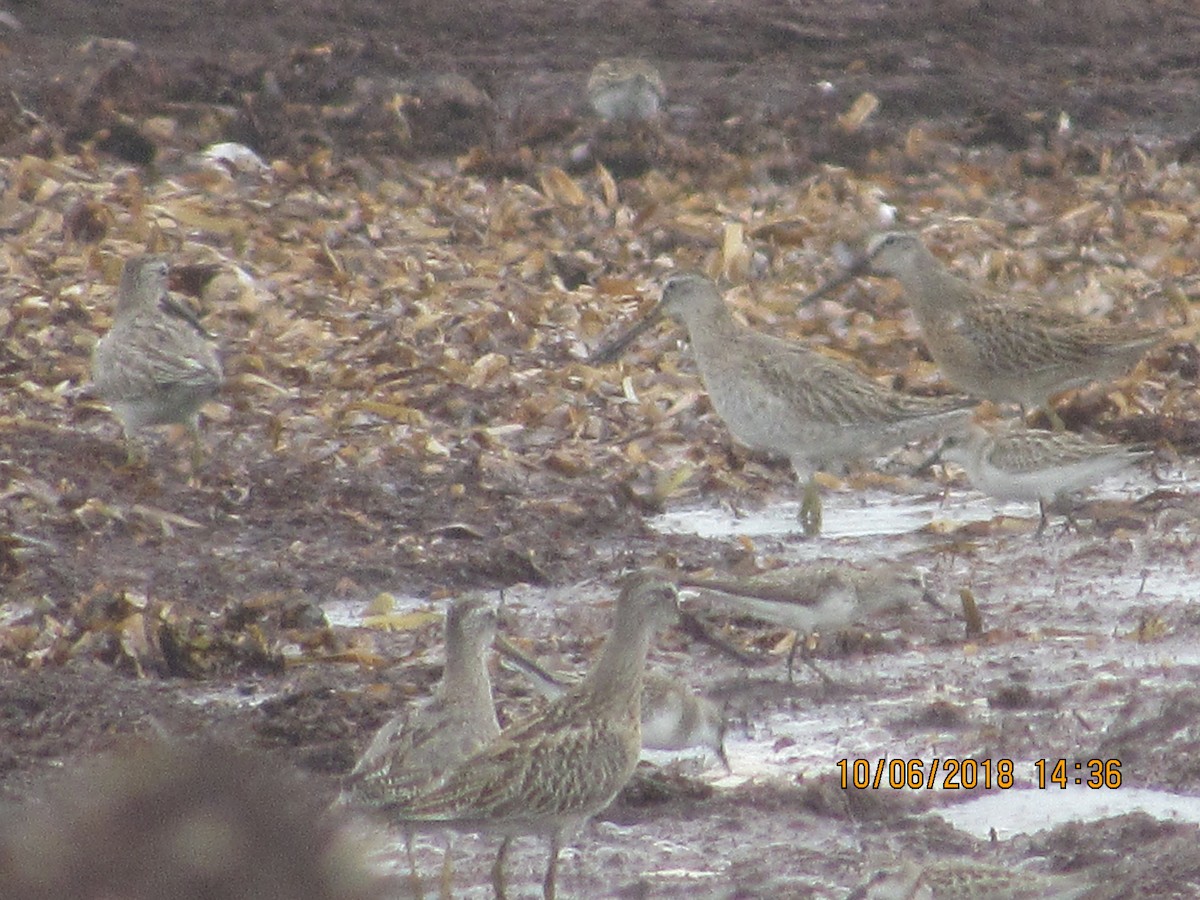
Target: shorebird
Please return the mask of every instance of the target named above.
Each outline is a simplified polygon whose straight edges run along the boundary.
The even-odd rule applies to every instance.
[[[650,750],[681,751],[696,747],[710,750],[726,770],[730,768],[724,744],[726,724],[723,709],[708,698],[693,691],[679,679],[662,672],[650,670],[645,673],[641,703],[641,724],[642,748]],[[510,642],[502,637],[497,639],[497,648],[502,656],[526,676],[538,692],[553,701],[571,687],[573,679],[550,671]]]
[[[1071,875],[1047,875],[1009,866],[1001,866],[974,860],[942,859],[919,865],[909,860],[880,870],[850,894],[848,900],[1071,900],[1082,897],[1095,887]]]
[[[871,239],[865,252],[840,275],[803,298],[802,303],[815,299],[861,273],[899,279],[922,331],[932,357],[951,384],[977,398],[1020,405],[1023,412],[1044,407],[1057,419],[1048,404],[1054,394],[1095,381],[1111,380],[1131,368],[1148,350],[1163,339],[1164,333],[1131,325],[1115,325],[1056,310],[1029,299],[1016,302],[972,285],[949,272],[915,234],[889,231]]]
[[[376,807],[405,803],[439,780],[447,771],[494,739],[500,732],[485,655],[497,632],[496,610],[479,594],[467,594],[455,599],[448,608],[445,621],[445,663],[441,681],[429,703],[414,712],[396,715],[381,727],[344,782],[341,800]],[[422,895],[414,856],[412,829],[405,829],[406,850],[416,893]],[[449,867],[443,869],[444,886],[448,885]]]
[[[605,121],[640,121],[654,118],[659,112],[665,99],[665,86],[656,68],[644,60],[633,58],[613,58],[599,61],[590,73],[586,88],[589,101],[596,114]]]
[[[142,255],[126,260],[117,294],[113,325],[95,346],[92,362],[92,379],[101,397],[108,403],[122,425],[127,449],[127,462],[133,463],[139,455],[134,433],[142,427],[169,424],[183,424],[193,440],[192,469],[198,469],[203,454],[197,420],[199,408],[218,393],[224,375],[210,335],[186,308],[171,299],[167,289],[168,263],[164,256]]]
[[[736,611],[793,630],[796,634],[788,660],[788,675],[791,680],[795,653],[801,644],[801,636],[824,630],[840,630],[881,611],[909,607],[919,600],[934,602],[922,575],[915,570],[893,564],[884,564],[861,568],[844,564],[812,563],[799,565],[749,578],[708,578],[683,575],[678,580],[679,586],[700,591],[700,601],[714,601]]]
[[[699,371],[714,408],[736,438],[750,447],[787,456],[805,488],[800,513],[806,535],[820,533],[821,505],[814,472],[879,453],[912,439],[959,429],[970,416],[972,401],[966,398],[912,396],[883,387],[851,367],[798,344],[752,330],[734,319],[713,281],[698,273],[680,272],[667,278],[660,300],[640,323],[593,355],[592,363],[611,362],[636,338],[666,314],[682,323],[688,332]]]
[[[657,572],[645,571],[627,577],[618,599],[613,628],[596,663],[583,681],[539,713],[507,727],[493,742],[449,771],[438,784],[389,810],[406,827],[441,827],[501,834],[502,839],[492,871],[492,884],[498,900],[505,898],[504,862],[513,836],[541,835],[549,840],[549,860],[542,887],[546,900],[555,898],[557,865],[561,844],[579,825],[609,805],[635,770],[641,749],[640,702],[646,658],[654,632],[677,615],[677,590]]]
[[[970,481],[980,491],[1001,500],[1038,500],[1041,516],[1037,535],[1045,531],[1048,515],[1048,504],[1122,470],[1151,455],[1153,451],[1145,446],[1097,443],[1072,432],[1054,432],[1019,428],[993,433],[974,425],[966,437],[953,436],[945,440],[931,461],[941,459],[956,463],[965,470]]]
[[[345,816],[327,811],[312,778],[305,778],[279,755],[204,739],[182,740],[125,736],[103,756],[76,760],[39,802],[6,805],[0,819],[0,897],[45,900],[168,898],[178,900],[382,900],[398,896],[395,878],[382,879],[368,856],[371,842],[349,825]]]

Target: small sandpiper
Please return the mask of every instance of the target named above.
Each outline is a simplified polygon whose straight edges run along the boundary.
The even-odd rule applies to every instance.
[[[647,750],[682,751],[697,747],[711,751],[726,770],[730,769],[724,743],[726,722],[722,708],[707,697],[695,692],[679,679],[660,671],[650,670],[645,673],[641,703],[642,747]],[[551,672],[503,637],[497,639],[497,648],[502,656],[528,678],[538,692],[552,700],[560,696],[572,685],[572,677]]]
[[[203,455],[198,425],[198,411],[205,402],[217,395],[223,381],[223,370],[210,335],[184,306],[170,299],[167,285],[169,269],[167,258],[159,255],[140,255],[127,260],[123,268],[112,326],[96,345],[92,360],[92,379],[100,396],[108,403],[123,426],[129,464],[141,457],[134,433],[145,426],[183,424],[193,440],[192,467],[198,469]]]
[[[973,485],[982,492],[1001,500],[1038,500],[1041,516],[1037,534],[1041,535],[1047,525],[1049,505],[1071,493],[1083,489],[1152,455],[1153,451],[1145,446],[1097,443],[1072,432],[1054,432],[1021,428],[1011,428],[992,433],[976,424],[967,436],[947,438],[932,459],[942,459],[961,465]]]
[[[1082,897],[1095,887],[1072,875],[1050,875],[973,860],[944,859],[931,861],[921,866],[909,860],[881,869],[850,894],[848,900],[1074,900]]]
[[[687,330],[700,374],[715,409],[735,438],[756,449],[788,456],[805,489],[800,514],[806,535],[819,534],[821,525],[821,503],[814,472],[875,455],[913,439],[936,433],[952,433],[964,427],[974,402],[966,398],[912,396],[886,388],[851,367],[801,345],[755,331],[735,321],[713,281],[699,273],[679,272],[666,279],[660,300],[637,325],[592,355],[593,364],[614,361],[631,342],[665,315],[680,321]]]
[[[811,563],[790,566],[782,570],[748,578],[701,577],[684,575],[679,577],[679,586],[699,591],[700,602],[712,602],[794,631],[796,635],[788,660],[788,675],[791,680],[794,658],[803,636],[819,631],[840,630],[884,610],[909,608],[918,601],[934,602],[923,576],[918,570],[893,564],[881,564],[864,568],[840,563]]]
[[[497,633],[497,614],[493,607],[481,594],[473,593],[456,598],[448,607],[445,620],[445,662],[442,678],[433,696],[425,706],[395,716],[380,728],[343,784],[342,802],[378,807],[405,802],[439,781],[448,770],[490,742],[500,733],[485,655]],[[405,843],[416,894],[420,897],[421,889],[414,856],[412,829],[405,829]],[[443,877],[448,880],[448,868],[443,869]]]
[[[449,771],[440,783],[389,810],[400,822],[411,827],[449,828],[499,834],[503,837],[491,875],[497,900],[505,898],[504,862],[513,836],[541,835],[549,840],[550,853],[543,885],[543,897],[552,900],[556,893],[557,865],[561,842],[581,824],[610,804],[635,770],[641,751],[640,704],[646,658],[655,631],[678,616],[676,587],[656,572],[642,571],[626,578],[618,600],[612,632],[586,679],[538,713],[503,730],[493,742]]]
[[[586,88],[589,101],[596,114],[605,121],[640,121],[652,119],[658,115],[665,100],[665,86],[657,69],[645,60],[634,58],[612,58],[599,61],[591,71]]]
[[[1126,372],[1166,335],[1162,332],[1132,325],[1116,325],[1057,310],[1031,300],[1016,302],[972,285],[948,271],[916,234],[889,231],[872,238],[863,254],[841,274],[805,297],[802,303],[815,299],[861,273],[896,278],[903,286],[933,359],[951,384],[977,398],[1020,405],[1023,412],[1045,407],[1056,420],[1048,405],[1052,395],[1096,381],[1108,381]]]

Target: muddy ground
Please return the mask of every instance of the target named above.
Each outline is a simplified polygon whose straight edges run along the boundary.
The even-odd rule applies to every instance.
[[[16,815],[84,761],[136,738],[208,736],[295,765],[323,797],[396,706],[425,695],[438,676],[438,625],[421,619],[393,632],[363,626],[365,607],[384,591],[416,610],[465,589],[507,590],[506,626],[537,650],[581,666],[598,644],[618,572],[648,562],[729,571],[830,557],[920,566],[947,608],[869,624],[854,638],[825,637],[814,651],[838,685],[783,681],[784,632],[717,618],[731,640],[764,658],[750,667],[677,630],[663,638],[654,658],[730,704],[733,778],[694,763],[664,789],[632,792],[584,832],[563,870],[562,892],[576,896],[842,897],[888,854],[981,859],[1085,878],[1097,897],[1191,897],[1200,894],[1196,825],[1135,815],[1038,832],[1036,815],[968,834],[921,813],[979,792],[838,789],[836,758],[1013,758],[1028,789],[1034,759],[1120,759],[1124,788],[1153,789],[1200,805],[1193,497],[1196,354],[1185,339],[1157,352],[1113,394],[1095,389],[1062,401],[1069,426],[1159,444],[1160,460],[1068,529],[1033,539],[1031,512],[965,523],[934,478],[905,475],[918,455],[826,488],[834,518],[917,503],[926,524],[804,541],[798,535],[703,538],[651,528],[659,510],[767,510],[795,501],[788,468],[731,445],[673,339],[649,340],[624,368],[598,372],[581,361],[670,264],[723,266],[731,281],[830,270],[831,245],[877,227],[881,195],[915,225],[937,220],[948,257],[992,260],[967,273],[1120,298],[1096,309],[1176,327],[1198,297],[1194,193],[1200,112],[1200,17],[1189,2],[1101,3],[949,2],[480,4],[300,3],[85,4],[53,0],[11,4],[0,28],[5,166],[0,531],[0,794]],[[231,386],[207,416],[205,467],[189,479],[182,442],[154,437],[147,467],[127,470],[115,423],[86,390],[88,340],[103,329],[116,261],[137,247],[159,246],[198,265],[178,286],[199,298],[222,341]],[[794,328],[918,390],[941,390],[900,300],[875,284],[795,325],[773,288],[754,288],[769,327]],[[658,61],[671,94],[663,131],[626,143],[589,121],[579,88],[598,56],[639,53]],[[190,169],[193,152],[216,140],[239,140],[272,165],[271,176]],[[466,838],[457,850],[459,889],[484,897],[490,847]],[[745,214],[764,266],[724,258],[719,223]],[[570,189],[604,195],[603,162],[629,214],[595,215]],[[512,867],[520,895],[532,895],[541,852],[523,842]],[[865,129],[840,128],[835,119],[868,90],[882,102]],[[208,292],[213,264],[244,266],[257,286]],[[955,610],[963,589],[980,601],[987,633],[967,638]],[[510,716],[532,701],[517,679],[500,676],[501,711]]]

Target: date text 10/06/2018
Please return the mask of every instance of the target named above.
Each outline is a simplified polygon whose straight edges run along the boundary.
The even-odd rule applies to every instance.
[[[1018,782],[1017,765],[1012,759],[934,758],[928,760],[883,757],[874,761],[863,758],[843,758],[836,761],[842,789],[944,790],[1009,789],[1028,784],[1042,790],[1057,787],[1063,790],[1072,785],[1093,789],[1119,789],[1122,784],[1121,761],[1095,758],[1085,760],[1041,759],[1034,761],[1030,780]]]

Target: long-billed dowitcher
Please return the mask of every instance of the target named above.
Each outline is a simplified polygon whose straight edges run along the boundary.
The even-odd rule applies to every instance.
[[[618,599],[613,628],[596,663],[583,681],[539,713],[510,726],[482,750],[457,765],[435,786],[390,810],[400,822],[413,827],[444,827],[501,834],[502,840],[491,875],[496,898],[505,898],[504,864],[511,839],[521,834],[548,837],[550,853],[542,890],[545,898],[552,900],[556,892],[557,862],[562,841],[586,820],[609,805],[634,771],[641,751],[640,702],[646,658],[654,632],[677,614],[677,590],[658,573],[646,571],[627,577]]]
[[[1164,336],[1160,332],[1128,324],[1116,325],[1053,309],[1027,300],[1013,300],[972,285],[948,271],[916,234],[889,231],[872,238],[863,254],[839,276],[809,294],[802,302],[810,301],[861,273],[899,279],[922,331],[931,356],[951,383],[973,396],[1000,403],[1018,403],[1024,411],[1047,406],[1052,395],[1090,382],[1111,380],[1129,369]]]
[[[726,721],[721,707],[710,699],[693,691],[679,679],[660,671],[650,670],[645,673],[641,703],[642,747],[647,750],[680,751],[696,747],[710,750],[728,771],[729,765],[724,744]],[[551,672],[506,639],[498,638],[497,647],[503,657],[525,675],[539,692],[551,700],[561,696],[572,684],[572,678]]]
[[[479,594],[467,594],[455,599],[448,608],[445,621],[445,662],[441,681],[429,703],[414,712],[400,713],[381,727],[343,784],[342,802],[355,802],[375,807],[404,803],[437,781],[452,767],[480,749],[500,733],[485,655],[496,634],[497,620],[496,610]],[[421,890],[413,852],[411,829],[405,829],[406,849],[417,894]],[[448,866],[442,874],[448,877]]]
[[[644,60],[635,58],[612,58],[599,61],[591,71],[586,88],[589,101],[596,114],[606,121],[637,121],[655,118],[665,99],[665,86],[656,68]]]
[[[915,438],[959,429],[970,416],[971,401],[965,398],[912,396],[886,388],[849,366],[796,343],[755,331],[735,321],[713,281],[702,275],[683,271],[666,279],[660,300],[640,323],[592,356],[595,363],[609,362],[665,314],[683,323],[688,333],[699,370],[715,410],[735,437],[752,448],[787,455],[805,488],[800,516],[807,534],[820,533],[821,505],[814,472],[879,453]]]
[[[797,634],[788,661],[788,674],[791,679],[794,656],[803,636],[823,630],[840,630],[884,610],[910,607],[920,600],[933,600],[921,572],[894,564],[883,564],[866,567],[821,562],[797,565],[747,578],[679,576],[679,585],[700,591],[701,602],[715,602],[747,615],[793,630]]]
[[[142,255],[127,260],[123,269],[112,327],[95,346],[92,362],[92,378],[97,389],[122,424],[130,463],[139,455],[134,433],[142,427],[169,424],[185,424],[193,441],[192,465],[198,469],[202,455],[197,413],[202,405],[218,393],[224,374],[210,336],[186,309],[170,299],[167,286],[168,262],[162,255]]]
[[[1143,446],[1097,443],[1072,432],[1054,432],[1021,428],[1010,428],[993,433],[974,425],[966,437],[953,436],[946,439],[933,458],[954,462],[963,468],[972,484],[982,492],[1001,500],[1038,500],[1041,514],[1038,535],[1046,528],[1049,503],[1097,482],[1130,466],[1152,454],[1152,450]]]

